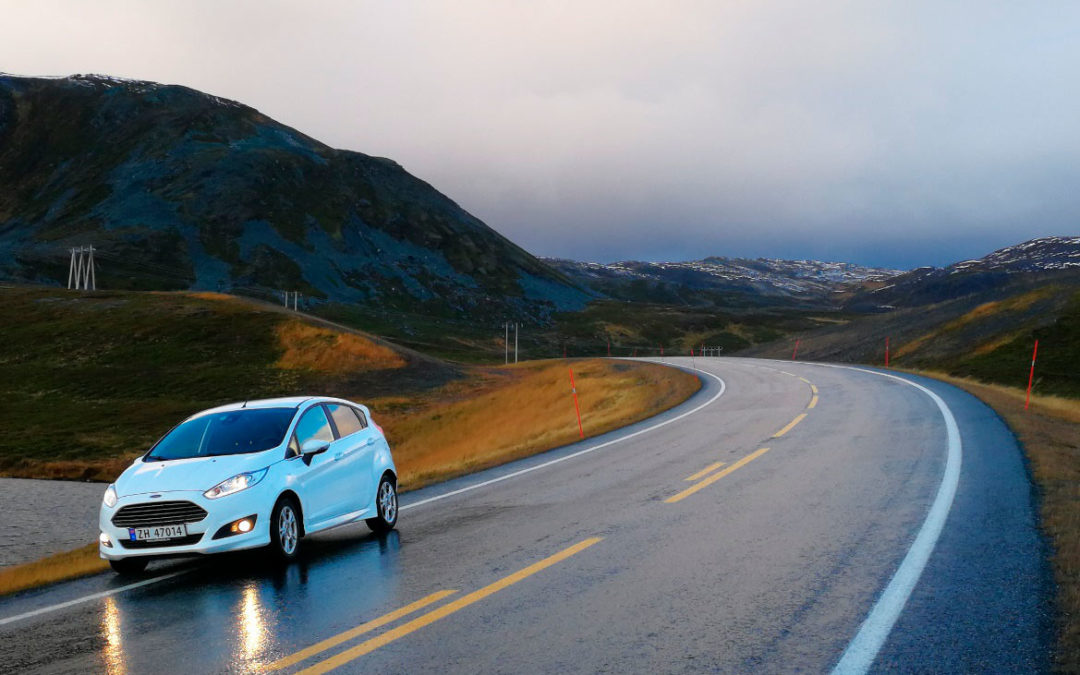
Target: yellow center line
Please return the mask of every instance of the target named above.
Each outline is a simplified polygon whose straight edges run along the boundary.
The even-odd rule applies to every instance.
[[[807,413],[800,413],[795,419],[782,429],[775,434],[774,434],[773,438],[778,438],[784,435],[793,428],[804,419],[807,415]]]
[[[301,675],[310,675],[327,672],[354,660],[468,606],[572,556],[602,540],[598,537],[585,540],[478,590],[470,593],[401,625],[301,671]]]
[[[807,407],[807,409],[811,409],[815,408],[817,404],[819,399],[818,395],[814,394],[816,395],[813,395]]]
[[[721,461],[712,464],[698,472],[684,479],[686,481],[693,482],[719,468],[726,463]]]
[[[811,384],[810,386],[813,394],[819,394],[818,389],[815,385]]]
[[[786,375],[794,377],[798,377],[794,374],[786,371],[778,371],[785,375]]]
[[[288,667],[351,639],[385,625],[447,597],[457,592],[456,590],[443,590],[431,594],[417,601],[353,628],[338,634],[272,663],[266,667],[266,671],[273,671]]]
[[[714,483],[752,461],[767,452],[770,448],[762,448],[739,460],[725,469],[708,477],[692,486],[673,496],[665,499],[665,503],[676,503],[704,488]]]
[[[805,383],[809,385],[813,386],[811,382],[807,379],[803,377],[799,377],[800,380]]]

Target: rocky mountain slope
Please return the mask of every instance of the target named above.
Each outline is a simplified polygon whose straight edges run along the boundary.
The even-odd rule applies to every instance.
[[[683,262],[643,262],[631,261],[606,264],[555,259],[543,260],[579,283],[607,296],[623,300],[688,304],[791,304],[836,305],[840,299],[836,296],[867,284],[882,284],[903,272],[895,270],[862,267],[856,264],[803,260],[751,259],[709,257],[702,260]]]
[[[242,104],[177,86],[88,75],[56,79],[0,76],[0,279],[56,284],[66,282],[69,246],[95,245],[99,288],[223,290],[269,296],[280,289],[298,290],[306,297],[335,302],[364,303],[439,316],[483,314],[542,318],[554,311],[582,308],[589,295],[390,160],[329,147]]]

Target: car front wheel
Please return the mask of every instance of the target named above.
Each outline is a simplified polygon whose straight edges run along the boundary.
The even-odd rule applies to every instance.
[[[282,497],[275,505],[271,515],[270,528],[271,549],[279,559],[286,562],[295,559],[299,550],[300,532],[300,512],[295,500],[290,497]]]
[[[398,508],[396,489],[390,477],[384,476],[380,482],[376,497],[377,517],[366,520],[366,524],[375,532],[380,533],[388,532],[394,528],[397,522]]]

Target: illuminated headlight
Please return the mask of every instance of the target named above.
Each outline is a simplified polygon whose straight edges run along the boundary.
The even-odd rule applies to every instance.
[[[258,483],[267,474],[268,467],[257,471],[242,473],[225,480],[203,493],[207,499],[214,499],[232,494],[248,488]]]
[[[102,532],[99,535],[99,541],[101,545],[111,548],[113,545],[109,537],[106,533]]]
[[[105,506],[111,508],[115,506],[118,500],[118,497],[114,485],[110,485],[104,493],[103,502]]]

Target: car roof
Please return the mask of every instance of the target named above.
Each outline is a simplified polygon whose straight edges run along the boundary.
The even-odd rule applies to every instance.
[[[233,411],[243,409],[276,408],[299,408],[305,403],[310,401],[333,402],[347,403],[353,405],[360,405],[339,398],[320,396],[298,396],[244,401],[231,403],[202,411],[193,415],[189,419],[195,418],[208,414]]]

